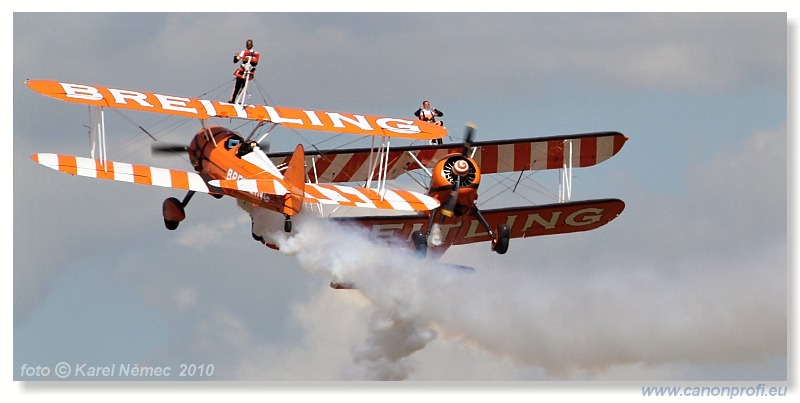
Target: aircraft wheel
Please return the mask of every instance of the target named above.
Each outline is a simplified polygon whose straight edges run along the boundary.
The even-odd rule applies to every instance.
[[[169,230],[175,230],[181,221],[185,219],[185,212],[182,202],[173,197],[165,199],[162,205],[162,214],[164,218],[165,227]]]
[[[284,231],[288,233],[292,231],[292,223],[291,219],[287,217],[287,218],[284,223]]]
[[[424,258],[427,253],[427,236],[423,231],[419,230],[412,233],[412,241],[414,245],[415,253],[418,258]]]
[[[505,224],[500,224],[497,229],[497,241],[495,245],[495,251],[499,254],[505,254],[508,250],[510,235],[510,227]]]
[[[264,241],[264,238],[261,236],[255,234],[254,229],[254,223],[251,219],[251,235],[253,239],[257,241],[262,242]]]

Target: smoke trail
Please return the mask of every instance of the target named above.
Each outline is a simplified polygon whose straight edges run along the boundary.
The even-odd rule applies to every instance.
[[[375,311],[369,321],[369,333],[364,345],[353,352],[353,360],[361,372],[353,375],[356,379],[379,380],[407,380],[413,369],[407,358],[415,352],[424,348],[428,342],[436,338],[436,332],[426,328],[426,323],[421,319],[404,317],[396,312]]]
[[[414,369],[407,357],[424,348],[436,336],[436,332],[429,328],[428,320],[423,316],[411,297],[420,289],[415,283],[415,276],[409,274],[435,263],[416,259],[404,244],[393,244],[369,240],[364,232],[358,228],[339,226],[332,222],[299,217],[296,220],[298,228],[296,235],[287,237],[283,234],[270,234],[271,238],[279,245],[282,252],[296,255],[303,269],[330,275],[334,280],[354,283],[363,294],[375,304],[376,310],[369,319],[367,337],[363,345],[353,351],[353,361],[357,368],[349,376],[357,379],[374,380],[406,380]]]
[[[612,373],[631,373],[640,368],[717,368],[717,377],[728,379],[738,363],[752,364],[751,377],[762,379],[763,366],[787,367],[787,265],[785,177],[774,172],[774,166],[756,161],[774,161],[777,166],[785,165],[785,126],[772,132],[755,134],[741,149],[723,153],[699,168],[688,189],[697,196],[689,200],[675,199],[660,193],[639,193],[622,220],[600,235],[607,241],[601,246],[593,244],[594,234],[515,241],[509,254],[500,257],[484,250],[468,263],[477,269],[468,275],[431,260],[418,260],[402,246],[368,240],[364,232],[319,220],[297,220],[297,235],[275,234],[283,252],[294,254],[303,268],[343,281],[352,281],[377,310],[371,319],[369,337],[352,355],[364,375],[372,379],[403,379],[414,372],[409,357],[429,345],[433,339],[462,341],[464,346],[544,370],[550,376],[570,379],[597,378]],[[391,343],[402,347],[402,353],[388,350]],[[530,253],[523,248],[534,246],[541,252]],[[461,247],[458,254],[469,254],[470,247]]]
[[[282,252],[295,255],[303,268],[356,284],[360,292],[375,305],[377,312],[370,318],[368,339],[352,353],[359,379],[408,379],[414,369],[409,357],[438,337],[458,339],[499,357],[508,357],[519,364],[540,367],[553,377],[572,379],[595,374],[615,366],[694,362],[734,362],[745,357],[778,357],[786,352],[785,289],[780,282],[764,281],[783,269],[780,253],[773,253],[774,258],[755,257],[753,261],[723,262],[726,277],[720,278],[716,267],[705,268],[694,259],[664,270],[651,268],[630,271],[614,266],[600,269],[560,267],[534,271],[530,262],[516,267],[477,267],[475,273],[465,273],[436,261],[416,259],[407,247],[368,239],[365,232],[322,220],[297,218],[297,234],[273,234]],[[759,272],[751,270],[755,265],[764,266]]]

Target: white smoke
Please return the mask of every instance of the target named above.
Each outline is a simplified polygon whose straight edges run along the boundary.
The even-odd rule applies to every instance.
[[[354,379],[375,380],[406,380],[413,371],[413,365],[406,359],[413,353],[424,348],[432,340],[436,338],[436,332],[426,328],[428,326],[422,318],[404,317],[396,312],[378,310],[373,313],[369,321],[369,334],[363,346],[354,350],[353,359],[359,372],[352,375]]]
[[[780,357],[786,349],[785,292],[780,282],[769,281],[783,270],[781,252],[732,265],[723,261],[726,277],[720,278],[714,262],[705,262],[709,267],[697,267],[694,260],[664,270],[591,267],[537,270],[529,263],[523,267],[478,267],[472,274],[433,260],[416,258],[406,244],[394,244],[368,239],[366,231],[324,220],[295,217],[295,233],[276,232],[271,235],[284,253],[295,255],[303,269],[323,274],[332,279],[354,283],[361,294],[374,304],[375,310],[369,321],[367,339],[351,353],[355,369],[346,377],[369,380],[404,380],[413,374],[415,361],[410,357],[436,339],[444,337],[524,365],[542,368],[552,377],[568,379],[591,377],[610,369],[641,365],[654,366],[684,362],[731,362],[752,357]],[[498,257],[485,252],[486,259],[476,259],[474,265],[484,265],[480,260],[498,263]],[[761,266],[759,272],[750,269],[756,265]]]
[[[283,233],[271,233],[268,238],[275,241],[282,252],[296,255],[302,267],[307,270],[328,275],[333,281],[353,283],[369,299],[375,304],[376,310],[369,319],[367,338],[362,346],[353,350],[353,363],[357,366],[348,377],[364,380],[406,380],[414,368],[408,357],[423,348],[436,337],[436,332],[429,328],[429,322],[411,296],[423,290],[418,286],[415,273],[429,266],[442,266],[434,262],[416,259],[404,245],[377,242],[369,239],[360,228],[339,226],[332,222],[299,216],[294,219],[299,230],[293,235],[288,237]]]
[[[695,366],[716,368],[715,377],[729,380],[738,365],[750,366],[745,377],[763,379],[787,376],[787,267],[785,175],[755,161],[771,161],[785,167],[785,126],[771,132],[754,134],[740,149],[730,150],[696,169],[697,197],[684,200],[661,194],[640,194],[630,199],[625,214],[606,227],[593,233],[514,240],[509,253],[501,257],[484,248],[456,247],[460,259],[471,258],[461,262],[477,268],[472,274],[429,259],[416,259],[408,245],[369,240],[367,231],[327,221],[297,217],[295,234],[273,233],[282,252],[295,255],[303,268],[339,281],[352,282],[377,310],[370,320],[368,337],[352,356],[357,369],[352,376],[361,379],[409,379],[433,340],[453,341],[518,364],[544,370],[548,376],[563,379],[608,379],[609,374],[630,374],[639,367],[658,370]],[[686,373],[671,376],[708,380],[708,374]],[[538,251],[525,250],[534,245]]]

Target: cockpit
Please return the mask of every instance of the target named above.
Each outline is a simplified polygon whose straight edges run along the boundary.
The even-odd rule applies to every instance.
[[[241,137],[234,134],[227,139],[225,143],[225,149],[230,150],[242,143],[243,139]]]
[[[226,128],[219,126],[212,126],[199,131],[192,141],[189,147],[189,154],[190,162],[198,172],[201,171],[206,147],[214,147],[218,144],[222,144],[226,150],[230,150],[244,142],[244,139],[238,134]],[[209,140],[209,135],[213,138],[213,142]]]

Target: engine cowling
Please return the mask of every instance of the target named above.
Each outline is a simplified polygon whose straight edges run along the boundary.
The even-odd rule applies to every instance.
[[[434,167],[432,173],[432,178],[429,195],[437,199],[442,205],[442,213],[447,216],[460,216],[468,212],[473,206],[478,195],[477,191],[480,181],[480,169],[474,160],[461,154],[451,154],[439,161]]]

